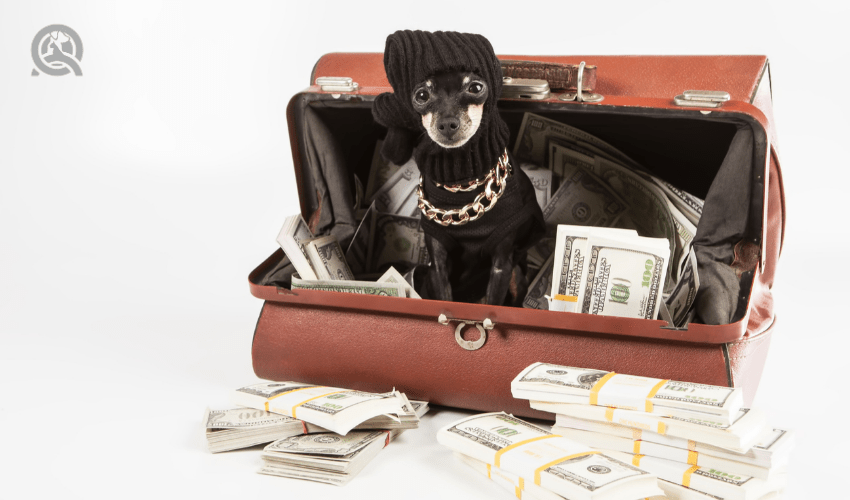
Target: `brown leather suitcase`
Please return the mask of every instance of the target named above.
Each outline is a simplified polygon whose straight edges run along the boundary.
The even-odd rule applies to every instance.
[[[395,387],[411,397],[437,404],[486,411],[502,410],[522,416],[552,418],[511,397],[510,382],[525,366],[538,361],[709,384],[742,387],[748,405],[755,395],[776,321],[771,292],[784,232],[785,208],[773,120],[768,60],[763,56],[498,56],[503,60],[596,65],[594,92],[604,98],[598,103],[561,100],[558,92],[543,100],[502,98],[498,105],[515,138],[522,114],[527,111],[549,116],[594,134],[647,164],[665,166],[655,175],[706,199],[706,209],[725,195],[712,188],[737,134],[745,134],[745,148],[735,157],[745,189],[732,201],[742,207],[728,226],[742,228],[726,238],[735,251],[724,259],[742,280],[737,309],[728,325],[691,324],[678,330],[659,320],[630,319],[497,306],[290,289],[268,285],[268,275],[285,257],[279,249],[249,275],[251,294],[265,301],[254,334],[252,353],[255,374],[264,379],[293,380],[379,392]],[[372,120],[370,105],[377,94],[390,90],[380,53],[336,53],[323,56],[314,67],[310,87],[290,99],[287,115],[301,211],[315,233],[350,233],[353,221],[340,207],[353,205],[352,189],[331,185],[355,172],[367,173],[375,142],[385,131]],[[727,91],[731,98],[718,107],[676,99],[685,90]],[[314,83],[317,77],[350,77],[357,85],[324,89]],[[487,340],[475,351],[463,347],[463,334],[475,340],[478,329]],[[348,169],[342,176],[331,170]]]

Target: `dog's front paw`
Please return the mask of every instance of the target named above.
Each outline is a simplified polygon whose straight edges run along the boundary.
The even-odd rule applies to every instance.
[[[414,144],[413,135],[411,132],[405,129],[394,127],[389,128],[381,149],[381,155],[387,160],[397,165],[402,165],[408,161],[412,156]]]

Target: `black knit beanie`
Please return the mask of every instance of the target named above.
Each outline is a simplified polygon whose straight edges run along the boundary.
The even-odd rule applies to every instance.
[[[496,105],[501,92],[502,80],[501,66],[488,40],[481,35],[452,32],[430,32],[403,30],[387,36],[384,58],[385,71],[395,93],[384,93],[377,96],[372,109],[375,120],[389,129],[382,152],[386,158],[397,163],[408,160],[412,152],[418,166],[427,179],[442,183],[459,183],[482,178],[493,168],[506,147],[509,139],[509,130],[506,123],[500,118]],[[421,122],[421,116],[413,109],[412,92],[417,84],[436,74],[451,71],[474,72],[484,80],[490,90],[483,108],[482,120],[475,135],[461,147],[447,149],[433,142],[428,136]]]

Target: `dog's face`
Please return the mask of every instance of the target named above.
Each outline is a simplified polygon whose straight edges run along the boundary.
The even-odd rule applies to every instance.
[[[414,109],[421,115],[422,123],[430,138],[444,148],[454,148],[462,146],[475,135],[481,122],[484,105],[490,90],[482,78],[472,72],[450,72],[435,75],[416,85],[411,96]]]

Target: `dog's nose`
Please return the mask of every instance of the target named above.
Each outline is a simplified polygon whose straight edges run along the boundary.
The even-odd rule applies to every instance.
[[[459,118],[453,117],[446,117],[440,119],[437,124],[437,128],[441,134],[448,138],[450,138],[459,130],[460,122]]]

